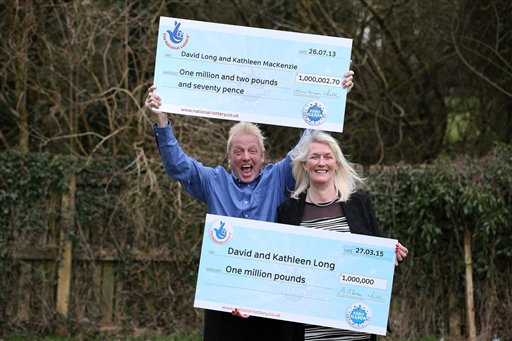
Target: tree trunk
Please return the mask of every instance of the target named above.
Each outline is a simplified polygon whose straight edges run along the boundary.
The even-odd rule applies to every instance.
[[[448,303],[449,305],[449,323],[448,334],[450,338],[459,339],[461,338],[461,322],[462,316],[460,306],[457,302],[457,294],[450,290]]]
[[[16,101],[15,110],[18,120],[17,122],[19,131],[18,150],[25,152],[29,152],[29,117],[26,106],[27,96],[28,60],[29,62],[28,50],[31,44],[32,29],[34,25],[31,10],[33,7],[27,1],[22,4],[16,4],[14,9],[22,18],[17,17],[16,19],[21,19],[21,25],[16,24],[16,34],[17,50],[14,57],[15,63],[15,89]]]
[[[472,255],[471,238],[471,234],[467,226],[464,231],[464,250],[465,264],[466,292],[467,329],[467,336],[469,341],[477,341],[476,335],[475,316],[473,290],[472,263]]]
[[[69,237],[69,233],[74,229],[75,213],[76,177],[72,174],[68,185],[69,191],[63,195],[61,204],[62,216],[62,224],[60,232],[60,237],[58,275],[56,306],[56,311],[62,319],[60,324],[56,325],[56,333],[60,336],[67,335],[65,323],[69,313],[69,306],[70,292],[72,277],[72,242]]]

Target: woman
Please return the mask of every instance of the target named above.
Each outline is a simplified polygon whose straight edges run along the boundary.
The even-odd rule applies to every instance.
[[[278,207],[277,222],[287,224],[340,232],[379,236],[380,232],[375,217],[374,211],[367,193],[355,191],[357,184],[364,182],[344,156],[336,140],[329,134],[319,131],[315,131],[301,143],[293,159],[293,174],[296,180],[295,190],[289,199],[284,202]],[[305,340],[375,340],[377,336],[363,333],[318,326],[306,325],[305,330]],[[398,242],[396,253],[396,265],[404,259],[409,251]]]

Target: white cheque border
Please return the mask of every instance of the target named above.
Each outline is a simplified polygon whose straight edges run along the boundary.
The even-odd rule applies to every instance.
[[[394,239],[376,237],[357,234],[339,233],[331,231],[317,230],[298,226],[274,223],[249,219],[245,219],[209,214],[207,214],[205,223],[210,224],[219,219],[225,220],[227,222],[232,226],[242,226],[246,228],[251,228],[270,231],[307,236],[318,238],[323,238],[333,240],[337,240],[349,242],[389,248],[394,248],[398,240]]]
[[[352,39],[343,38],[310,34],[259,28],[225,24],[214,23],[177,18],[169,17],[160,17],[160,25],[173,26],[175,21],[179,21],[187,25],[187,27],[194,29],[206,30],[214,32],[219,32],[245,36],[264,37],[275,39],[292,40],[317,44],[324,44],[333,46],[350,47],[352,46]]]
[[[308,320],[308,324],[319,325],[335,328],[349,330],[354,330],[343,320],[332,320],[321,318],[317,318],[307,315],[279,312],[261,309],[254,309],[247,307],[235,307],[240,311],[251,316],[254,316],[266,318],[274,318],[278,317],[279,319],[289,321],[301,323]],[[208,301],[196,300],[194,302],[194,307],[205,309],[221,311],[231,313],[234,307],[226,306],[226,305]],[[368,326],[361,332],[373,334],[386,335],[387,331],[385,327],[373,326]]]

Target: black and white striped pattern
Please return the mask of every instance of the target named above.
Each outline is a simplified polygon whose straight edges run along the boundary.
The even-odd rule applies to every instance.
[[[326,327],[310,325],[305,325],[305,341],[328,341],[351,340],[370,340],[370,335],[351,331]],[[350,232],[346,216],[331,218],[321,218],[302,222],[300,226],[325,230],[340,232],[350,233]],[[320,206],[316,206],[314,209],[320,213],[323,209],[324,208]]]
[[[348,341],[357,340],[370,340],[370,335],[351,331],[320,326],[306,325],[305,328],[305,341],[339,341],[344,340]]]
[[[322,218],[309,221],[305,221],[301,223],[301,226],[318,229],[339,232],[346,232],[350,233],[350,231],[347,220],[345,216],[341,217],[333,218]]]

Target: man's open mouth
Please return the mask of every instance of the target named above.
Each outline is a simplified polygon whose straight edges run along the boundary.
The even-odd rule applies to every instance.
[[[241,168],[242,173],[247,174],[251,172],[252,172],[253,168],[253,166],[251,165],[242,165]]]

